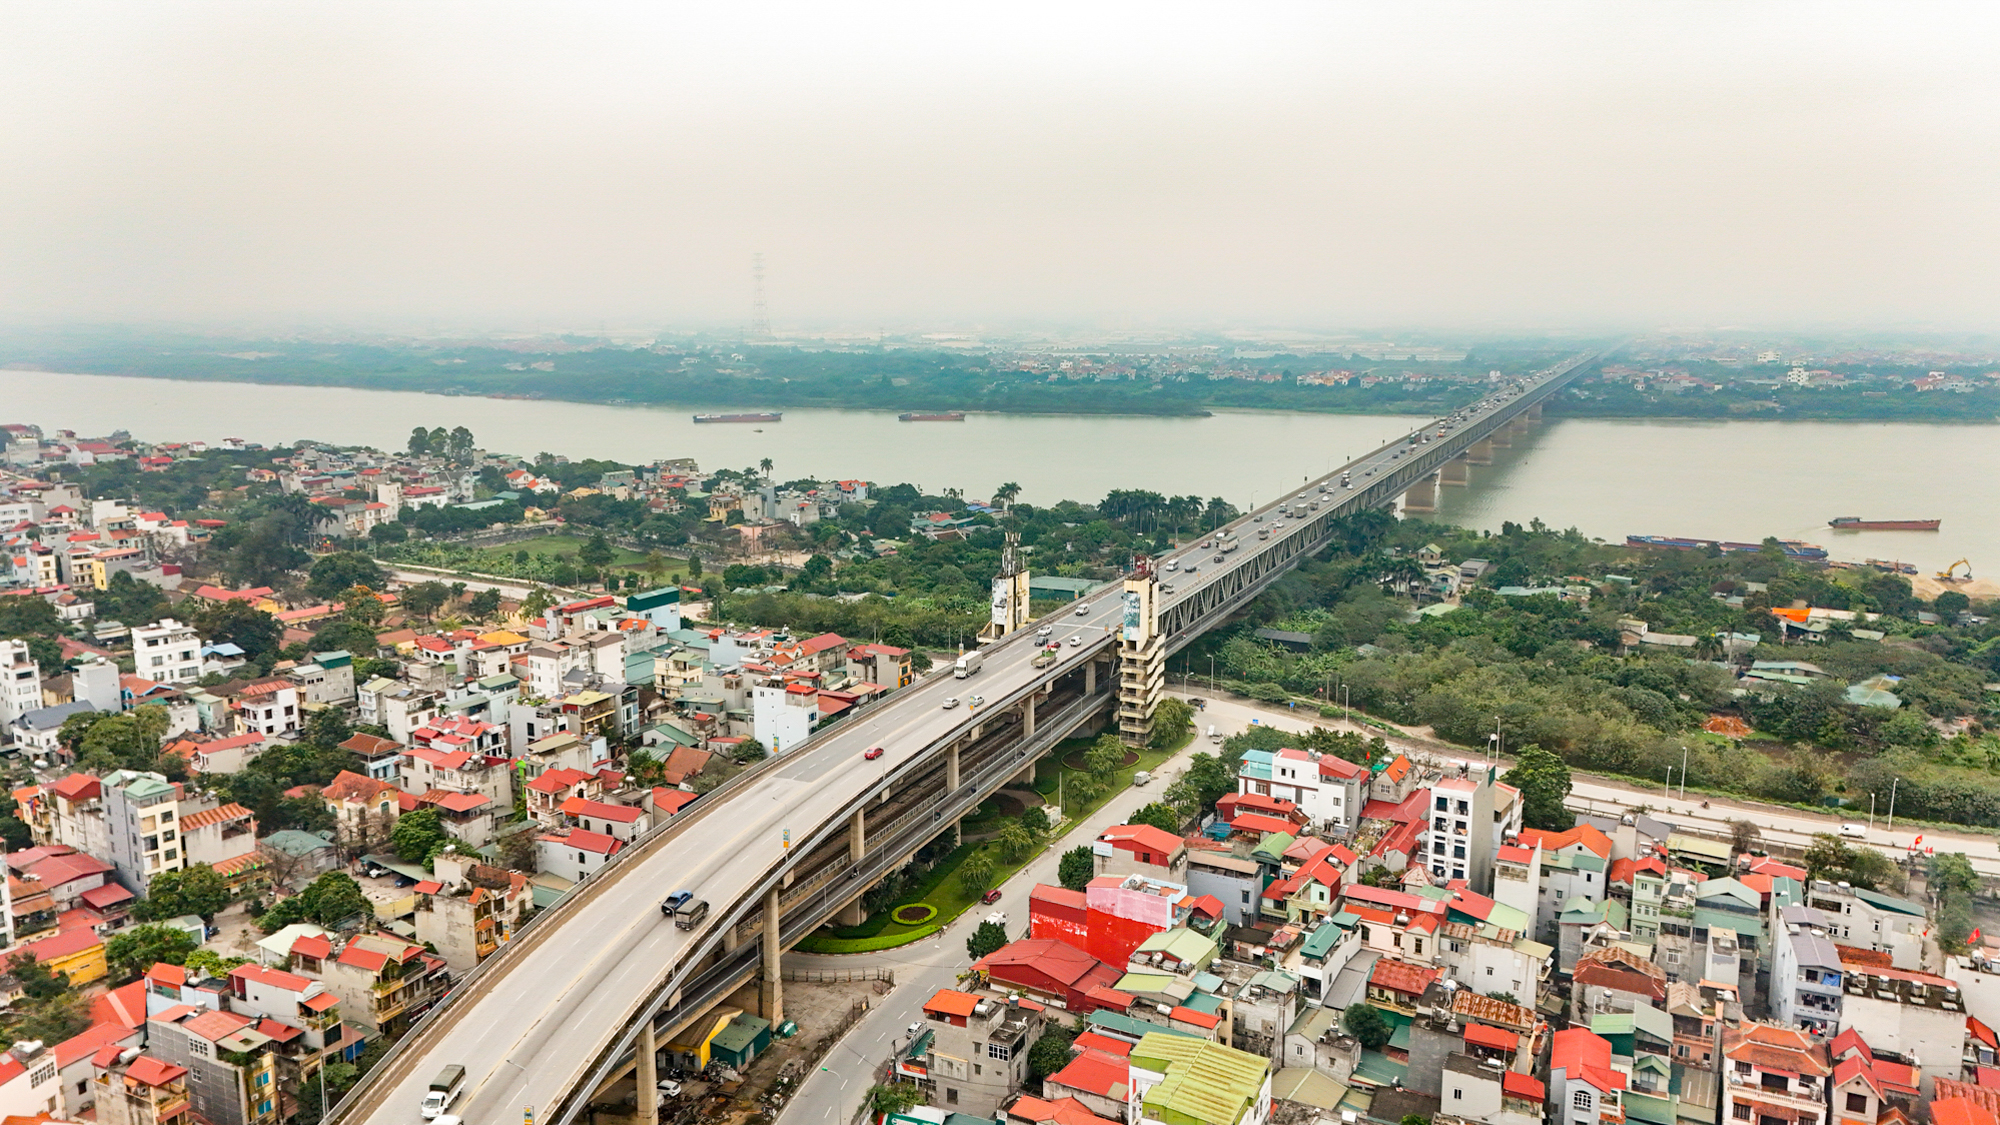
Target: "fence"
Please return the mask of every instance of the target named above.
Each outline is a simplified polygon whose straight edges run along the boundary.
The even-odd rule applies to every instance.
[[[885,968],[864,968],[866,969],[820,970],[785,969],[780,973],[783,980],[789,982],[818,983],[842,983],[877,980],[889,982],[893,987],[895,980],[893,969]]]

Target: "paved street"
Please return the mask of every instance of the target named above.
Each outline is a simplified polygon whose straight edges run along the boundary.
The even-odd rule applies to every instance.
[[[826,1057],[781,1114],[784,1125],[819,1125],[850,1120],[887,1057],[908,1043],[904,1028],[922,1019],[921,1005],[940,988],[956,987],[958,975],[971,963],[964,942],[991,910],[1006,911],[1010,936],[1026,935],[1029,891],[1037,883],[1055,884],[1061,852],[1091,841],[1108,827],[1126,822],[1132,812],[1153,800],[1184,771],[1189,755],[1210,746],[1205,737],[1200,737],[1158,769],[1150,785],[1124,790],[1054,843],[1003,886],[1001,902],[989,907],[975,906],[934,938],[909,946],[874,953],[834,956],[788,953],[784,959],[787,969],[893,967],[898,984]]]

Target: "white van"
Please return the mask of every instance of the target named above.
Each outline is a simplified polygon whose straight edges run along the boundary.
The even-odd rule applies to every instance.
[[[1850,839],[1865,839],[1866,835],[1865,826],[1849,822],[1841,824],[1838,830],[1839,837]]]
[[[1216,726],[1210,725],[1207,731],[1207,737],[1213,742],[1217,742],[1221,741],[1221,737]]]

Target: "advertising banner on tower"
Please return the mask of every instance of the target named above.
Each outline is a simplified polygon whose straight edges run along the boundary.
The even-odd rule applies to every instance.
[[[1009,610],[1011,602],[1011,579],[1003,576],[995,579],[992,588],[991,623],[1004,629],[1010,628],[1012,623]]]
[[[1142,627],[1143,601],[1140,591],[1128,590],[1123,594],[1123,636],[1126,641],[1137,643],[1145,639]]]

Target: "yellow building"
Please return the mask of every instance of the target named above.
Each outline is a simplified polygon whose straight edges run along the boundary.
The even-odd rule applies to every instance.
[[[73,988],[104,979],[109,974],[105,946],[100,937],[87,926],[23,944],[14,951],[28,953],[53,973],[64,974]]]

